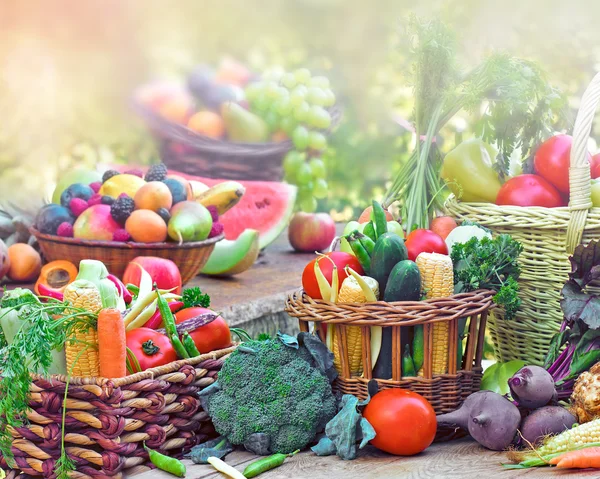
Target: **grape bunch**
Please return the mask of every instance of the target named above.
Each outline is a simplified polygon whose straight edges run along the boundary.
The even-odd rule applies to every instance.
[[[317,199],[327,197],[326,165],[321,158],[327,147],[327,138],[324,132],[331,126],[332,118],[328,109],[334,105],[336,100],[327,78],[322,76],[312,76],[308,69],[302,68],[292,72],[274,74],[248,85],[245,93],[251,111],[264,119],[272,133],[282,133],[293,142],[294,149],[287,153],[283,162],[286,181],[299,187],[298,201],[299,208],[306,212],[314,212],[317,207]]]

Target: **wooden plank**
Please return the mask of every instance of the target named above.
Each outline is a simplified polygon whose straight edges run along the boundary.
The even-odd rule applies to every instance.
[[[421,479],[440,478],[488,477],[507,479],[524,477],[535,478],[562,477],[566,472],[548,468],[521,470],[506,470],[500,464],[506,461],[505,453],[487,451],[469,438],[456,441],[434,444],[422,454],[411,457],[399,457],[388,455],[369,446],[359,453],[359,457],[352,461],[344,461],[335,456],[329,457],[318,457],[309,451],[288,459],[284,465],[272,471],[264,473],[260,477],[266,479],[328,479],[342,477],[346,479],[383,478],[417,478]],[[211,466],[194,464],[185,460],[188,467],[187,479],[224,479],[223,475],[214,471]],[[247,452],[237,451],[226,457],[226,462],[234,466],[241,472],[256,457]],[[173,477],[160,471],[151,471],[138,475],[135,479],[169,479]],[[578,472],[568,471],[568,478],[598,478],[598,471],[588,471]]]

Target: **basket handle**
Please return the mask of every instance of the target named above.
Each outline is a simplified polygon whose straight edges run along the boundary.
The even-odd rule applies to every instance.
[[[570,185],[570,198],[569,207],[571,214],[567,228],[566,249],[568,254],[572,254],[574,250],[581,242],[589,210],[592,206],[591,197],[591,180],[589,163],[587,159],[588,151],[587,146],[591,131],[592,125],[600,100],[600,72],[593,79],[583,95],[580,107],[577,115],[573,132],[573,141],[570,156],[569,181]]]

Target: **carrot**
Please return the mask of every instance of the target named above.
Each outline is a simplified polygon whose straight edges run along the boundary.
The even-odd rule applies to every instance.
[[[553,458],[549,462],[550,464],[555,465],[559,468],[579,468],[583,469],[588,468],[600,468],[600,447],[590,447],[564,453]]]
[[[119,378],[127,376],[126,363],[126,338],[125,325],[120,312],[117,309],[107,308],[100,311],[98,318],[98,337],[99,359],[100,366],[99,371],[101,377],[110,378]]]

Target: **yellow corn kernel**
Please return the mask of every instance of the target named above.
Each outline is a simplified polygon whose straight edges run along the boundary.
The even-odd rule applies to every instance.
[[[453,266],[452,261],[449,256],[436,253],[421,253],[415,260],[421,274],[421,283],[427,299],[440,298],[451,296],[454,289]],[[435,374],[442,374],[446,373],[448,369],[449,331],[449,322],[439,322],[432,325],[433,346],[432,355],[432,372]]]
[[[67,341],[65,348],[67,371],[74,376],[99,376],[99,359],[97,346],[98,342],[96,328],[91,328],[86,331],[79,331],[75,333],[70,337],[71,341]],[[72,307],[85,310],[91,313],[96,313],[102,309],[102,302],[100,293],[97,287],[91,282],[84,280],[78,280],[67,286],[64,291],[64,300],[69,303]]]
[[[538,454],[544,456],[550,454],[570,451],[584,446],[591,443],[598,442],[598,437],[600,433],[600,419],[596,419],[575,427],[560,434],[549,438],[537,451]]]

